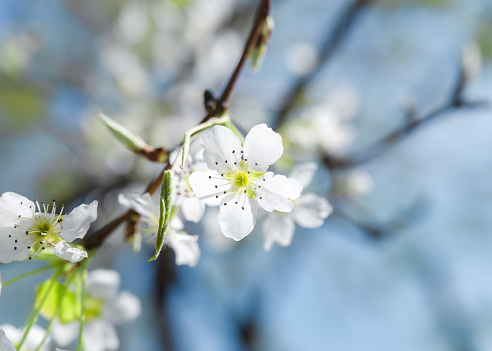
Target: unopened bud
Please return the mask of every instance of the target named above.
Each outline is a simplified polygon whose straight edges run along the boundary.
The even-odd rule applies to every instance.
[[[273,17],[269,15],[265,19],[263,23],[261,31],[256,43],[250,54],[250,57],[252,61],[252,66],[254,71],[258,71],[261,66],[261,64],[266,54],[268,46],[268,42],[272,32],[274,28],[274,22]]]

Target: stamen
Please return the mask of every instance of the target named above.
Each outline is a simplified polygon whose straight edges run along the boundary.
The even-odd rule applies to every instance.
[[[39,204],[38,199],[35,200],[38,210],[38,212],[42,213],[40,212],[42,212]]]
[[[47,210],[46,205],[44,201],[42,201],[42,205],[43,207],[44,213],[47,213]]]

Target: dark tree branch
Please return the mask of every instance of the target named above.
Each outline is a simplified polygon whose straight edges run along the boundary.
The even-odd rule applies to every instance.
[[[363,10],[372,0],[357,0],[350,4],[341,16],[334,29],[327,37],[322,46],[317,66],[308,74],[301,77],[294,85],[285,98],[283,104],[273,119],[272,128],[276,129],[285,122],[289,112],[296,104],[305,88],[309,85],[323,66],[329,59],[349,32],[356,20],[362,12]]]

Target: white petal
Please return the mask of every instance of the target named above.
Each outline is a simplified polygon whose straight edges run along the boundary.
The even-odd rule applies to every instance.
[[[294,234],[295,228],[294,222],[290,214],[283,213],[279,212],[271,212],[266,218],[263,224],[262,229],[262,234],[264,238],[264,250],[269,251],[275,242],[284,247],[290,245]]]
[[[8,263],[14,261],[21,261],[28,257],[30,251],[29,247],[32,246],[35,239],[32,235],[26,235],[25,230],[18,227],[17,228],[9,227],[0,227],[0,263]],[[22,222],[30,222],[26,220]]]
[[[86,283],[86,287],[87,293],[93,297],[107,299],[113,298],[116,295],[120,285],[120,276],[118,272],[114,270],[110,269],[101,269],[103,268],[90,271],[87,277]]]
[[[15,347],[13,345],[10,341],[6,336],[4,331],[1,328],[0,331],[0,351],[16,351]]]
[[[301,227],[308,228],[317,228],[321,226],[326,218],[330,215],[333,209],[332,207],[326,199],[311,193],[309,193],[299,198],[295,203],[295,207],[292,213],[294,219]]]
[[[17,223],[18,216],[30,218],[34,215],[35,211],[35,207],[34,203],[25,197],[15,193],[11,192],[5,192],[0,198],[0,227],[4,227],[13,226],[14,223]]]
[[[117,350],[119,347],[119,340],[114,326],[110,323],[104,320],[100,319],[96,319],[86,324],[84,330],[83,335],[83,339],[84,345],[86,350],[94,351]]]
[[[199,237],[196,235],[189,235],[185,233],[170,232],[167,240],[167,244],[172,247],[175,252],[176,259],[175,261],[177,265],[187,265],[193,267],[197,264],[200,258],[200,250],[197,242]]]
[[[268,172],[263,175],[263,179],[259,179],[257,183],[259,185],[256,191],[256,199],[262,208],[269,212],[275,211],[286,212],[290,212],[294,206],[293,200],[298,199],[302,190],[302,185],[297,180],[286,177],[282,175],[275,175],[271,172]]]
[[[223,200],[228,204],[221,203],[219,217],[219,224],[224,235],[237,241],[241,240],[250,233],[254,229],[255,223],[256,208],[251,205],[251,199],[246,196],[229,196]]]
[[[133,193],[126,194],[120,193],[118,196],[118,202],[122,205],[128,207],[132,209],[141,215],[148,218],[152,218],[159,213],[158,209],[154,203],[152,196],[148,193],[143,194]]]
[[[204,147],[204,152],[203,156],[207,165],[210,170],[219,170],[226,169],[235,162],[239,162],[241,158],[241,152],[243,149],[239,138],[230,129],[223,126],[215,126],[204,133],[200,144]]]
[[[40,326],[35,324],[31,328],[25,340],[23,345],[23,349],[32,350],[36,350],[43,340],[46,332],[46,330]],[[45,342],[44,342],[43,346],[45,346],[40,350],[46,350],[47,346],[47,345],[50,341],[50,337],[49,336]],[[23,335],[25,329],[21,331]]]
[[[70,213],[63,218],[62,229],[59,236],[63,239],[68,242],[72,242],[73,240],[83,238],[87,232],[91,223],[96,220],[97,216],[97,210],[98,202],[94,201],[89,205],[83,204],[77,207]]]
[[[82,250],[80,250],[71,246],[64,241],[60,241],[52,248],[55,255],[61,258],[69,261],[73,263],[78,262],[88,257],[87,252]]]
[[[275,132],[265,124],[261,124],[253,127],[247,135],[244,144],[244,156],[250,166],[251,169],[262,172],[266,171],[268,167],[276,162],[281,156],[283,152],[282,138],[279,134]]]
[[[68,345],[77,338],[79,330],[79,325],[78,320],[70,323],[62,323],[54,319],[52,326],[51,335],[56,344],[60,346],[64,347]]]
[[[192,197],[185,198],[181,206],[182,211],[184,216],[186,220],[198,223],[201,219],[203,215],[205,208],[204,204],[196,197],[194,196]]]
[[[191,174],[189,178],[189,182],[195,194],[199,199],[205,203],[210,206],[215,206],[219,205],[223,197],[225,196],[224,191],[227,193],[231,187],[230,182],[222,178],[219,173],[212,171],[208,171],[204,172],[198,171]]]
[[[111,321],[115,324],[121,324],[126,323],[132,321],[138,317],[141,313],[141,307],[140,300],[136,296],[131,293],[127,291],[123,291],[115,298],[107,300],[103,308],[103,313],[106,318]]]
[[[307,187],[310,183],[312,179],[314,174],[318,170],[318,165],[314,162],[306,162],[304,163],[298,164],[293,168],[289,174],[289,178],[295,179],[302,184],[303,188]]]

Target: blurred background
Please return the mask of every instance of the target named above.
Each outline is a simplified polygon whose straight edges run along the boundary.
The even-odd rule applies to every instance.
[[[492,2],[488,0],[273,0],[275,30],[261,70],[255,74],[248,64],[232,93],[231,118],[245,133],[256,124],[265,122],[282,133],[286,153],[276,169],[286,174],[296,162],[315,161],[320,167],[308,191],[327,197],[336,210],[319,229],[297,228],[292,244],[284,248],[277,245],[265,253],[259,226],[239,244],[223,237],[217,225],[217,211],[209,210],[201,224],[185,224],[189,234],[198,234],[202,257],[197,267],[175,266],[173,250],[167,250],[157,262],[146,263],[153,253],[152,245],[135,254],[124,240],[123,227],[112,236],[91,262],[91,267],[112,267],[122,274],[122,287],[141,298],[143,312],[135,322],[119,327],[121,350],[230,350],[467,351],[492,350],[492,116]],[[29,197],[64,203],[69,207],[99,199],[99,217],[92,228],[98,228],[125,211],[116,200],[120,191],[142,191],[163,167],[137,157],[118,143],[95,117],[100,110],[142,136],[151,146],[173,148],[181,141],[184,132],[204,118],[203,91],[208,88],[220,94],[239,59],[258,1],[249,0],[0,0],[0,193],[13,191]],[[40,275],[5,288],[0,299],[0,322],[21,327],[32,305],[34,286],[48,276]],[[35,268],[36,262],[21,262],[0,266],[4,281]]]

